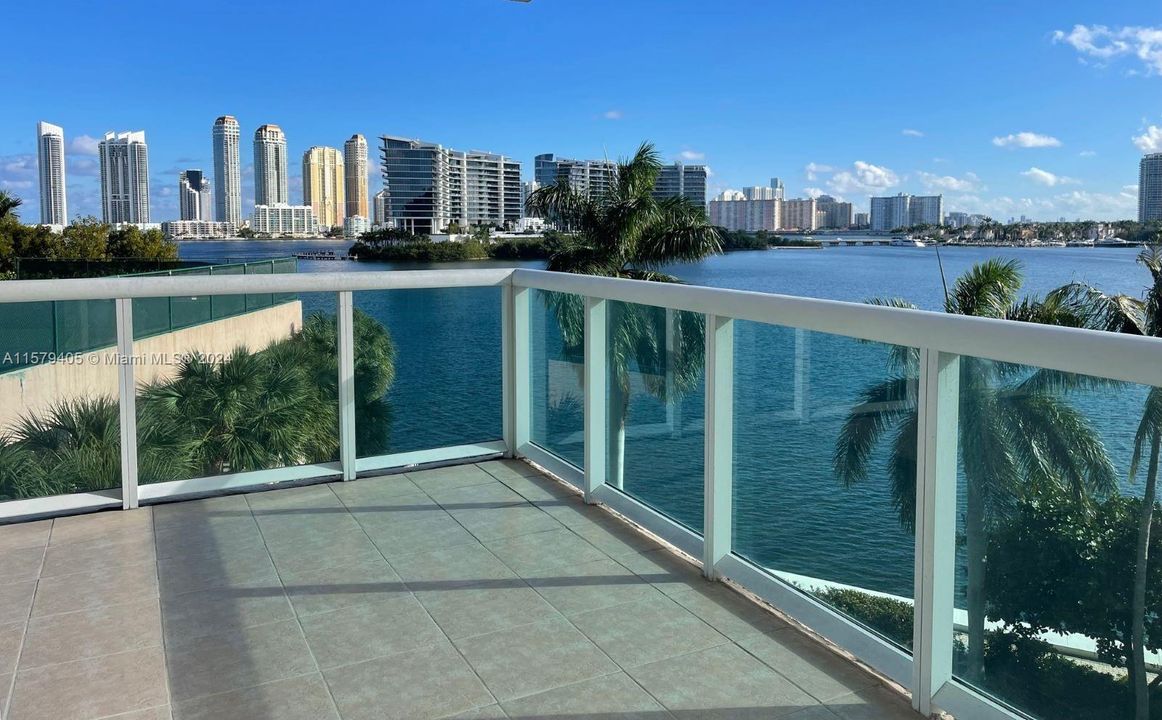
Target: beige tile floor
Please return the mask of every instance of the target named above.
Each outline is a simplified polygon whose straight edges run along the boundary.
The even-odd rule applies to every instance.
[[[0,715],[9,720],[232,720],[361,720],[447,718],[661,719],[666,718],[916,719],[906,702],[863,671],[725,586],[704,581],[694,567],[523,463],[499,461],[362,480],[200,500],[0,527]]]

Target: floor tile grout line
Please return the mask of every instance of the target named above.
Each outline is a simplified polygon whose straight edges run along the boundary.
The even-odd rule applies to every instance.
[[[255,521],[259,528],[259,534],[262,539],[264,547],[275,571],[275,575],[283,591],[283,596],[287,601],[291,608],[293,618],[317,674],[322,678],[324,686],[337,716],[342,718],[337,701],[323,672],[307,637],[298,614],[286,591],[286,586],[278,566],[275,562],[261,525],[255,516]],[[332,483],[324,483],[330,492],[339,502],[341,507],[346,509],[341,500],[331,487]],[[254,509],[247,494],[247,505],[250,509],[252,518]]]
[[[323,681],[324,687],[326,685],[322,670],[317,670],[313,672],[304,673],[266,681],[256,684],[224,691],[195,696],[178,701],[171,701],[169,704],[171,708],[175,707],[179,704],[184,704],[207,699],[221,697],[234,693],[246,692],[253,689],[265,687],[277,683],[319,676]],[[118,716],[112,716],[113,719]],[[107,720],[103,718],[99,720]]]
[[[477,679],[481,686],[485,691],[493,700],[495,704],[499,704],[499,701],[471,663],[467,659],[444,629],[431,614],[427,607],[420,600],[411,589],[404,577],[384,554],[382,550],[367,533],[365,528],[356,520],[356,522],[380,555],[384,561],[400,579],[400,581],[417,604],[441,634],[446,642],[457,654]],[[425,491],[421,487],[420,491],[439,506],[443,511],[443,506],[441,505]],[[445,510],[444,510],[449,516],[467,532],[471,533],[453,516]],[[413,485],[417,485],[411,478],[407,478]],[[476,707],[485,707],[485,705],[469,708],[468,710],[476,709]],[[476,544],[480,544],[478,539]],[[329,683],[327,688],[330,690]]]
[[[161,588],[160,571],[161,562],[158,556],[157,537],[157,522],[152,522],[152,535],[154,543],[154,564],[158,595],[158,623],[160,636],[164,674],[165,696],[170,708],[170,715],[173,716],[173,699],[170,686],[170,665],[166,634],[165,611],[165,601],[162,596]],[[151,507],[150,511],[152,516],[153,511]]]
[[[37,594],[39,590],[39,576],[42,571],[51,539],[51,535],[56,523],[55,518],[50,521],[48,537],[46,537],[39,568],[34,583],[33,596],[29,602],[23,621],[23,626],[16,658],[13,666],[7,694],[4,702],[0,709],[0,718],[9,718],[11,706],[16,693],[17,680],[20,672],[20,661],[23,656]]]

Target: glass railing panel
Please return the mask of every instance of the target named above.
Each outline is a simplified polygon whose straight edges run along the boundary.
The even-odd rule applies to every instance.
[[[914,350],[784,327],[735,321],[733,550],[903,647],[911,647],[914,558],[913,522],[916,427],[916,356]]]
[[[172,327],[177,328],[189,327],[213,320],[212,301],[211,296],[188,296],[171,298],[170,316]],[[174,277],[207,276],[212,273],[209,266],[195,268],[173,271]]]
[[[137,393],[139,478],[142,484],[242,473],[330,462],[338,460],[337,334],[335,293],[304,294],[302,300],[269,305],[184,327],[174,325],[146,334],[135,334],[134,358]],[[161,298],[175,308],[205,302],[207,308],[214,306],[210,298]],[[151,299],[133,301],[135,318],[141,304],[148,308]],[[238,298],[223,298],[220,305],[238,307]]]
[[[501,289],[494,287],[355,292],[355,380],[357,457],[371,457],[502,439]]]
[[[531,411],[530,438],[533,443],[580,468],[584,467],[584,347],[584,298],[576,295],[532,289],[530,341]]]
[[[114,301],[22,302],[0,305],[0,502],[120,488],[120,442]]]
[[[662,513],[700,533],[703,526],[704,458],[705,315],[630,303],[609,301],[607,311],[608,432],[607,453],[607,483],[620,489]]]
[[[959,358],[959,462],[954,617],[954,676],[1036,718],[1134,718],[1136,705],[1134,678],[1141,678],[1150,712],[1136,717],[1156,717],[1162,698],[1154,682],[1162,666],[1162,511],[1157,507],[1156,487],[1162,396],[1160,389],[969,357]],[[1135,598],[1135,580],[1144,580],[1144,592]],[[1142,648],[1142,663],[1134,663],[1135,648]],[[1138,547],[1149,549],[1140,563]]]

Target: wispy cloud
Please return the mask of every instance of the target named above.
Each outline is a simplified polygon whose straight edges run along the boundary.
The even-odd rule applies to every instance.
[[[810,162],[804,168],[807,180],[812,181],[816,181],[820,174],[833,172],[835,170],[832,166]]]
[[[1093,157],[1097,155],[1096,151],[1090,150],[1083,150],[1077,154],[1081,157]]]
[[[98,156],[98,139],[84,134],[73,137],[69,145],[67,153],[72,155],[93,156]]]
[[[680,152],[679,155],[680,159],[688,161],[699,161],[705,159],[705,153],[687,149]]]
[[[1034,182],[1049,187],[1055,187],[1060,185],[1075,184],[1079,184],[1080,180],[1057,174],[1032,166],[1029,170],[1023,171],[1019,174],[1028,178]]]
[[[920,171],[918,177],[927,189],[962,192],[972,192],[984,189],[979,178],[975,173],[969,172],[962,178],[946,175],[941,175]]]
[[[611,109],[603,113],[604,119],[611,120],[621,120],[624,115],[622,111],[617,109]]]
[[[1033,148],[1058,147],[1062,145],[1061,141],[1054,137],[1047,135],[1031,132],[1021,132],[1004,136],[993,137],[992,143],[997,147],[1012,148]]]
[[[855,161],[850,169],[840,171],[833,174],[826,184],[832,190],[838,193],[849,194],[865,194],[885,191],[899,184],[899,176],[891,169],[862,161]]]
[[[924,137],[924,132],[915,129],[907,128],[901,131],[902,135],[910,137]]]
[[[1058,30],[1053,33],[1053,42],[1070,45],[1086,60],[1095,61],[1100,67],[1122,57],[1134,57],[1142,63],[1147,74],[1162,74],[1162,27],[1126,26],[1113,28],[1103,25],[1085,25],[1077,24],[1068,32]]]
[[[1146,128],[1142,134],[1132,138],[1133,144],[1140,150],[1145,153],[1162,152],[1162,127],[1151,125]]]

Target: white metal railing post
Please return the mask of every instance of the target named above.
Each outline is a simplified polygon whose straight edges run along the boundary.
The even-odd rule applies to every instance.
[[[138,484],[138,444],[136,414],[136,391],[134,365],[133,299],[115,299],[115,314],[117,347],[120,449],[123,509],[130,509],[139,507]]]
[[[704,525],[703,574],[710,579],[718,579],[721,575],[718,565],[732,550],[733,415],[734,327],[732,319],[711,314],[706,316],[705,339]]]
[[[605,299],[585,297],[584,340],[584,490],[586,502],[592,503],[596,501],[595,494],[606,482],[608,423],[607,324],[608,304]]]
[[[338,350],[339,445],[343,481],[355,480],[356,475],[356,455],[355,400],[353,292],[348,291],[338,292],[338,314],[337,318]]]
[[[531,290],[509,284],[503,287],[502,330],[502,374],[503,436],[509,457],[518,457],[530,440],[531,388],[530,356],[531,308]]]
[[[919,361],[918,426],[915,549],[915,586],[912,700],[913,708],[925,716],[934,712],[932,697],[952,678],[953,652],[953,611],[955,572],[956,495],[960,356],[922,347]]]

